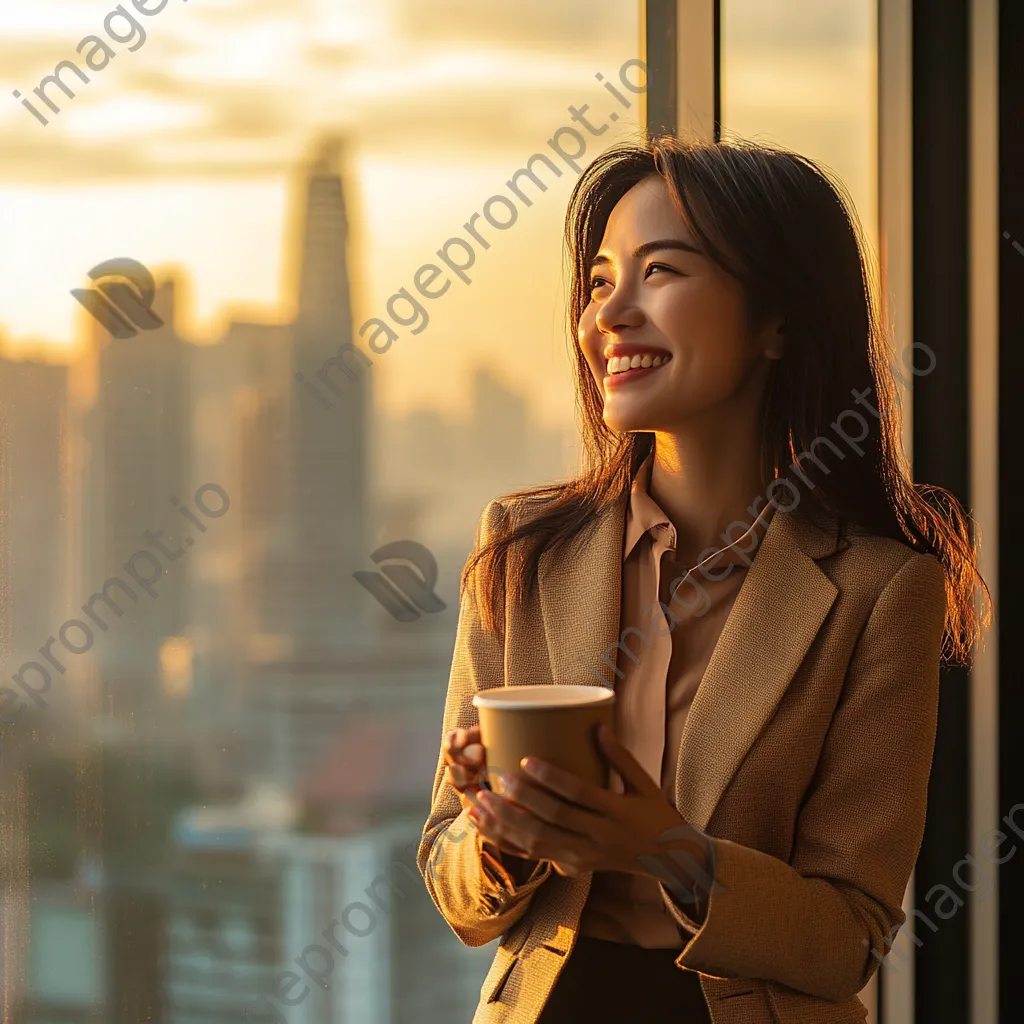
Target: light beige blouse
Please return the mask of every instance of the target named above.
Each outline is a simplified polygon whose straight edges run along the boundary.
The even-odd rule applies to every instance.
[[[668,518],[648,493],[652,458],[648,457],[634,480],[624,530],[620,646],[617,660],[615,724],[616,734],[673,803],[676,762],[688,711],[754,554],[768,526],[774,508],[769,505],[747,530],[691,568],[675,562],[676,534]],[[580,921],[580,934],[652,948],[683,948],[684,937],[665,905],[656,879],[618,872],[596,872]],[[722,537],[727,542],[743,524],[737,524]],[[612,786],[621,792],[621,780],[613,773]]]

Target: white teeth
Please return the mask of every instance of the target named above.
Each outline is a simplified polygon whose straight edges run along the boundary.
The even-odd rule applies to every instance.
[[[623,372],[632,369],[657,367],[668,361],[669,356],[654,356],[649,353],[640,355],[613,357],[607,360],[606,371],[609,375]]]

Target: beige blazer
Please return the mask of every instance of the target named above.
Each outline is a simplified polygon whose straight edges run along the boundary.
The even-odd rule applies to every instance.
[[[688,939],[676,963],[697,972],[715,1024],[854,1024],[867,1014],[857,995],[879,964],[869,950],[884,951],[905,917],[900,907],[922,840],[937,713],[940,645],[945,608],[944,576],[939,561],[900,542],[856,531],[841,539],[835,518],[814,525],[800,509],[776,512],[750,567],[694,700],[677,755],[674,804],[686,820],[714,837],[717,888],[699,927],[662,893]],[[534,1024],[571,951],[593,874],[568,879],[545,867],[514,893],[482,869],[478,837],[438,759],[430,811],[416,859],[432,898],[456,935],[470,947],[500,939],[472,1024]],[[619,622],[625,498],[607,511],[571,553],[545,553],[540,562],[539,585],[524,606],[508,601],[502,636],[484,633],[471,587],[462,598],[442,731],[477,724],[471,697],[477,689],[555,682],[600,684],[596,671],[612,682]],[[480,545],[510,511],[497,500],[485,508],[476,537]]]

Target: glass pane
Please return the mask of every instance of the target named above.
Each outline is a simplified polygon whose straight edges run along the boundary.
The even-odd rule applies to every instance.
[[[878,199],[877,0],[721,0],[721,67],[722,123],[726,138],[729,133],[785,147],[815,160],[839,177],[853,202],[871,252],[865,255],[877,264],[879,249]],[[859,995],[875,1021],[875,977]]]
[[[725,131],[782,145],[824,163],[838,174],[851,194],[870,241],[877,248],[877,57],[876,0],[721,0],[722,121]]]
[[[639,5],[527,0],[512,7],[467,0],[234,0],[230,2],[41,0],[5,6],[0,204],[0,760],[2,1004],[19,1021],[356,1024],[469,1021],[494,948],[464,948],[430,901],[413,859],[429,803],[458,607],[458,580],[483,505],[502,492],[565,477],[576,462],[572,391],[563,325],[561,230],[567,198],[581,168],[609,143],[635,131],[640,108]]]

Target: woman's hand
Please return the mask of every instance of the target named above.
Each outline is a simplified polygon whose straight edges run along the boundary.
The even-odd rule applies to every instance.
[[[549,764],[528,757],[503,797],[486,791],[477,792],[477,806],[470,811],[481,835],[503,851],[523,852],[531,858],[551,861],[558,872],[569,877],[592,871],[615,871],[664,878],[669,861],[677,866],[668,873],[688,886],[696,879],[706,885],[710,850],[707,838],[689,827],[653,780],[606,726],[597,733],[602,753],[625,782],[623,795],[597,787]],[[674,849],[687,851],[689,870],[678,870],[686,858],[665,855],[669,838]]]
[[[480,788],[480,775],[485,762],[485,749],[481,742],[480,726],[476,725],[468,729],[458,728],[449,733],[442,746],[444,761],[446,765],[449,782],[456,791],[464,810],[475,806]]]
[[[486,774],[483,770],[486,763],[486,751],[482,744],[479,724],[466,729],[460,728],[449,733],[442,746],[449,782],[456,791],[464,810],[478,807],[480,792],[490,792],[481,788],[481,778]],[[508,864],[518,871],[533,868],[535,862],[529,855],[515,847],[510,841],[500,848],[492,843],[487,844],[494,848],[492,854],[501,859],[502,852],[528,862],[524,865]]]

